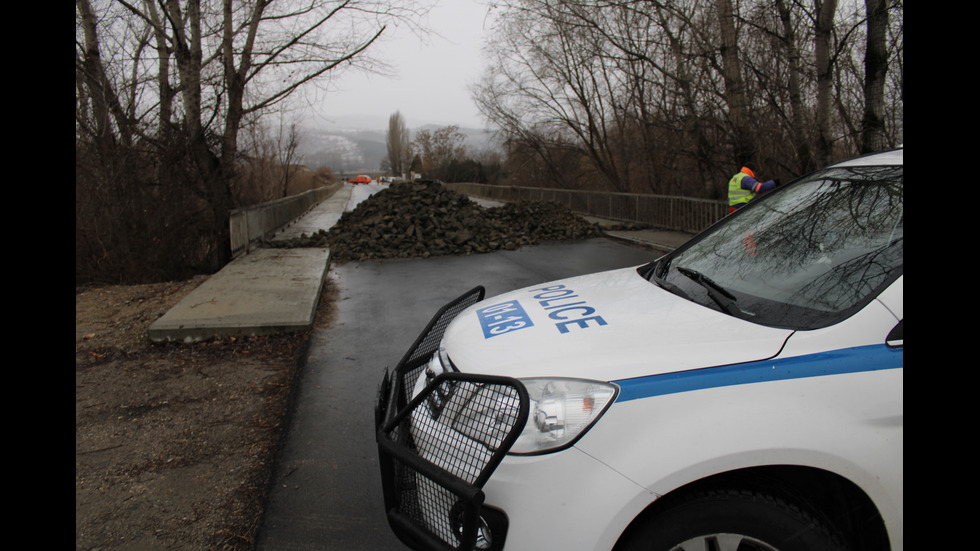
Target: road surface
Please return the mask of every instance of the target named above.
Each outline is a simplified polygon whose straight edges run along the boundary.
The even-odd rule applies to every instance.
[[[331,267],[329,276],[339,289],[335,319],[329,328],[316,330],[312,336],[308,361],[300,373],[294,411],[282,454],[272,485],[270,499],[258,544],[259,550],[310,550],[381,551],[406,549],[392,534],[385,520],[374,434],[374,406],[378,384],[386,367],[394,367],[439,307],[478,284],[486,286],[487,298],[514,289],[581,274],[643,264],[659,254],[602,238],[585,241],[548,244],[482,255],[436,257],[428,259],[350,263]]]

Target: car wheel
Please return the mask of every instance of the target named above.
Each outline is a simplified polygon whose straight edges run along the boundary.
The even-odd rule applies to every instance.
[[[657,510],[630,534],[617,550],[636,551],[842,551],[846,548],[833,530],[816,515],[775,496],[763,493],[728,490],[692,493],[679,498],[669,498],[672,502]]]

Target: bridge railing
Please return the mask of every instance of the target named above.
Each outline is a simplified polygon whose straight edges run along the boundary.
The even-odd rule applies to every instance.
[[[297,195],[279,199],[242,209],[236,209],[231,212],[230,225],[232,256],[236,257],[250,250],[254,243],[270,237],[278,230],[304,214],[310,209],[332,195],[342,184],[338,184],[314,189]]]
[[[510,186],[501,186],[473,183],[452,183],[445,186],[458,192],[493,200],[514,202],[522,200],[556,202],[579,214],[627,222],[636,222],[659,228],[694,233],[701,231],[726,215],[728,203],[721,201],[674,196],[643,194],[573,190]]]

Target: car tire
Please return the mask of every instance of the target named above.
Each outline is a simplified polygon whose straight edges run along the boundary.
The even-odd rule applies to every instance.
[[[839,536],[815,514],[768,493],[733,490],[690,493],[660,505],[617,547],[618,551],[844,551],[846,547]]]

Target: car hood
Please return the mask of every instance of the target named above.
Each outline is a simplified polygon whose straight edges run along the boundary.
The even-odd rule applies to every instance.
[[[444,344],[448,356],[460,371],[514,377],[556,376],[589,378],[608,381],[765,359],[777,354],[792,331],[762,326],[738,319],[672,294],[641,277],[634,267],[578,277],[529,287],[484,300],[462,312],[445,331]]]

